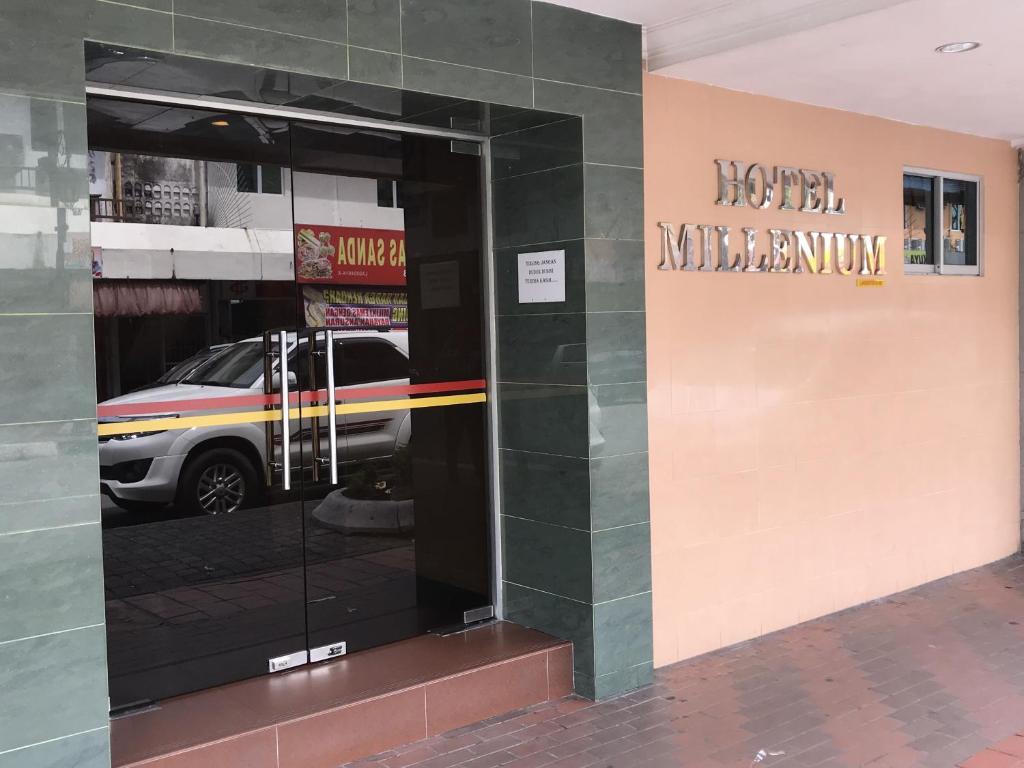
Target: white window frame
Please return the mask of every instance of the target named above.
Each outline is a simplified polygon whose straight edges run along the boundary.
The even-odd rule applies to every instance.
[[[931,236],[935,238],[934,248],[935,264],[907,264],[904,257],[903,269],[905,274],[921,275],[946,275],[983,276],[984,228],[984,189],[983,176],[911,166],[904,166],[903,175],[915,175],[932,179],[934,187],[940,194],[933,194],[932,212],[930,212]],[[944,179],[966,181],[975,183],[977,192],[975,226],[977,265],[948,265],[944,263],[945,253],[942,234],[943,230],[943,201]]]
[[[244,163],[255,166],[256,172],[256,190],[251,192],[246,192],[238,191],[238,194],[282,195],[285,193],[284,174],[284,168],[281,169],[281,188],[279,192],[267,192],[263,190],[263,174],[264,164],[260,163]],[[242,165],[241,162],[235,165]],[[236,188],[237,191],[237,183]]]

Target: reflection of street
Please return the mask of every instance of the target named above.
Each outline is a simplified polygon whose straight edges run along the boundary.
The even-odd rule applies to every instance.
[[[301,529],[293,524],[295,511],[286,505],[221,516],[205,516],[171,520],[140,526],[123,526],[103,531],[106,560],[106,593],[108,601],[124,601],[130,605],[145,605],[170,599],[178,603],[172,608],[154,611],[158,618],[168,618],[199,610],[217,601],[230,601],[257,594],[270,603],[302,597],[302,583],[276,580],[275,574],[302,565]],[[374,565],[374,554],[410,547],[411,540],[380,536],[346,536],[311,525],[308,532],[306,558],[309,567],[327,563],[336,568],[342,560],[354,560],[335,583],[341,589],[364,587],[379,580],[386,572],[400,566],[393,557],[385,558],[389,565]],[[261,600],[245,600],[240,607],[257,607]]]
[[[102,525],[104,529],[113,528],[124,526],[138,525],[143,522],[154,522],[191,516],[191,514],[181,513],[172,505],[163,506],[153,505],[152,509],[143,512],[125,510],[116,505],[109,497],[101,495],[101,513]]]
[[[305,601],[329,599],[362,608],[350,611],[352,620],[361,620],[382,607],[374,594],[408,592],[408,600],[415,601],[414,554],[413,539],[378,536],[347,536],[315,526],[308,527],[306,545],[306,579],[303,575],[302,529],[296,522],[296,505],[286,504],[222,516],[203,516],[175,519],[172,511],[163,513],[168,518],[143,525],[116,525],[115,519],[132,515],[107,504],[104,509],[116,526],[104,530],[108,648],[123,675],[130,676],[183,662],[215,657],[221,652],[268,642],[268,630],[281,641],[291,637],[296,650],[305,646]]]

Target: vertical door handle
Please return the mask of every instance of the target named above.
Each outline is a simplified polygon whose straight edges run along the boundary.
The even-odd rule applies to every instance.
[[[274,457],[275,446],[274,441],[274,421],[267,421],[265,428],[265,460],[266,464],[265,481],[267,488],[273,487],[274,473],[277,467]],[[264,394],[268,395],[272,394],[273,370],[273,334],[270,330],[264,333]]]
[[[279,336],[280,358],[279,368],[280,372],[280,388],[282,411],[282,452],[283,488],[286,492],[291,489],[290,474],[291,467],[290,452],[290,398],[288,376],[288,360],[287,331],[280,331]]]
[[[330,474],[330,482],[332,486],[338,484],[337,449],[337,422],[334,359],[334,334],[332,329],[326,329],[326,370],[327,380],[326,384],[328,397],[328,414]]]
[[[320,457],[321,450],[320,417],[314,415],[310,417],[310,445],[312,476],[314,482],[318,482],[320,478],[320,467],[324,460]],[[319,382],[317,375],[316,359],[319,353],[316,347],[319,334],[315,329],[307,335],[307,353],[309,377],[308,386],[313,394],[317,394]],[[300,417],[306,418],[302,412],[302,396],[300,392],[300,402],[299,407]],[[300,425],[299,435],[304,434]]]

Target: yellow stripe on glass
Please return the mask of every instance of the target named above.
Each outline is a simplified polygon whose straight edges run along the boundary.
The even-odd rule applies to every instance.
[[[111,436],[138,433],[191,429],[191,428],[280,421],[282,411],[276,410],[237,412],[177,418],[163,418],[98,424],[98,436]],[[461,405],[485,402],[487,397],[485,392],[470,394],[342,404],[336,405],[336,414],[342,415]],[[289,409],[289,419],[295,419],[328,416],[328,405]]]

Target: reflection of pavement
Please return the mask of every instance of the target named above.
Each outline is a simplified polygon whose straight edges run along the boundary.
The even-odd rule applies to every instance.
[[[105,583],[107,600],[123,600],[129,604],[150,603],[157,594],[165,595],[169,591],[188,593],[197,588],[222,600],[237,599],[250,592],[257,591],[270,597],[293,598],[302,588],[302,579],[281,581],[275,574],[303,566],[302,533],[295,510],[288,505],[268,509],[250,510],[232,515],[194,517],[104,530]],[[335,567],[342,561],[353,558],[362,563],[372,563],[372,554],[410,548],[408,540],[388,537],[348,536],[312,526],[308,531],[305,559],[311,567],[321,564]],[[360,587],[390,568],[382,565],[355,565],[346,584]],[[265,585],[258,589],[238,585],[238,581]]]
[[[195,517],[104,529],[104,553],[106,594],[108,599],[126,599],[208,582],[251,577],[258,574],[302,566],[301,535],[295,512],[286,508],[251,510],[238,515]]]
[[[112,669],[118,674],[170,666],[181,661],[255,645],[277,637],[304,636],[307,593],[310,601],[336,595],[338,606],[365,601],[368,595],[397,588],[415,593],[415,560],[413,539],[346,535],[315,527],[309,528],[305,561],[297,505],[282,505],[222,516],[203,516],[111,528],[104,531],[108,638]]]

